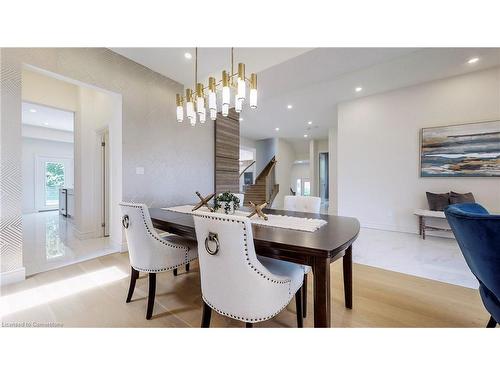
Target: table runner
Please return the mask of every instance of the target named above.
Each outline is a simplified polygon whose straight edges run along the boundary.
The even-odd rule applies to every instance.
[[[290,216],[267,214],[268,220],[266,221],[256,215],[250,219],[253,224],[265,226],[296,230],[309,232],[313,232],[315,231],[327,223],[325,220]],[[193,214],[192,209],[194,205],[182,205],[173,207],[161,208],[165,210],[187,214]],[[250,213],[248,212],[237,210],[234,215],[237,216],[246,216]],[[203,207],[194,212],[209,212],[208,208]]]

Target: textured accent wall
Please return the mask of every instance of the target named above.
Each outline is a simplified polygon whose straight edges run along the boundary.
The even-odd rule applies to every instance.
[[[232,109],[229,112],[229,116],[225,117],[218,113],[215,123],[215,172],[214,189],[216,193],[220,193],[228,191],[235,193],[239,193],[239,147],[240,143],[239,132],[239,114]]]
[[[75,80],[105,89],[122,95],[123,183],[123,200],[142,202],[155,207],[192,202],[195,190],[205,193],[211,192],[214,184],[214,134],[212,121],[194,128],[185,123],[177,124],[175,112],[175,92],[182,92],[182,85],[105,48],[34,48],[4,49],[0,50],[1,74],[1,196],[1,230],[0,235],[2,272],[16,269],[22,266],[21,190],[21,107],[22,65],[29,65]],[[144,167],[144,175],[136,175],[136,167]]]
[[[21,212],[21,200],[22,196],[21,185],[21,101],[16,99],[21,97],[21,72],[9,60],[5,59],[5,53],[0,49],[0,169],[0,260],[2,273],[16,270],[22,268],[22,235]]]

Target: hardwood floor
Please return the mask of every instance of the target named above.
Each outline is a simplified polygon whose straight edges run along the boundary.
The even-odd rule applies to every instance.
[[[16,322],[60,323],[65,327],[200,327],[202,310],[198,264],[194,262],[189,273],[180,269],[177,278],[170,272],[158,274],[155,304],[152,320],[145,319],[147,305],[148,285],[147,275],[141,274],[137,282],[132,302],[126,304],[130,270],[127,253],[107,255],[103,257],[32,276],[22,283],[2,287],[2,321],[4,325]],[[478,291],[471,289],[362,265],[353,264],[353,310],[344,309],[342,274],[342,262],[335,262],[332,266],[332,326],[337,327],[485,327],[489,317],[481,302]],[[292,300],[288,307],[272,320],[254,325],[254,327],[297,327],[295,304]],[[67,280],[90,275],[88,288],[73,291],[63,288],[60,296],[46,290],[60,290],[51,286],[68,285]],[[214,312],[212,316],[211,327],[244,327],[244,323],[223,317]],[[304,321],[304,327],[313,327],[313,286],[310,282],[308,293],[308,314]],[[28,294],[36,290],[35,300]],[[31,301],[22,308],[24,299]]]

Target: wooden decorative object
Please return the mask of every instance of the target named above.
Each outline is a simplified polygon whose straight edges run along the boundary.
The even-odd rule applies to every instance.
[[[266,202],[265,202],[262,204],[258,205],[252,202],[249,202],[252,209],[252,213],[246,217],[250,218],[256,214],[260,217],[267,221],[268,219],[267,215],[265,215],[262,211],[262,209],[266,208],[266,207],[268,203]]]
[[[192,209],[192,211],[195,211],[204,206],[205,206],[211,211],[209,212],[214,212],[213,208],[210,207],[208,203],[213,197],[214,197],[215,193],[209,195],[205,197],[204,197],[197,191],[196,190],[196,195],[199,197],[200,201],[199,203],[195,205]]]

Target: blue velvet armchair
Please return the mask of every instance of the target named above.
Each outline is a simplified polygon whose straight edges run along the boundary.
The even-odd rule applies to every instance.
[[[491,317],[487,327],[495,327],[500,320],[500,215],[490,215],[486,209],[480,205],[475,203],[463,203],[448,206],[445,210],[445,214],[469,268],[478,280],[480,285],[479,289],[482,300],[486,310],[490,313]]]

